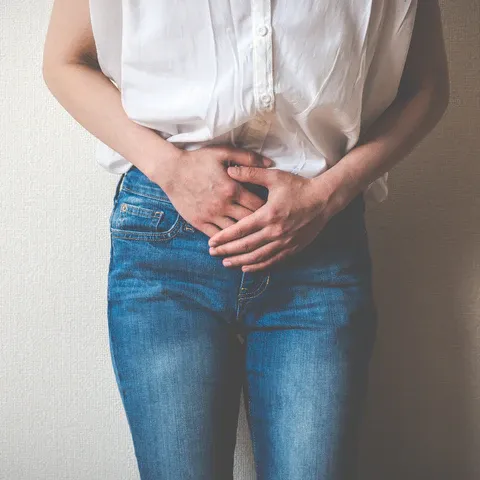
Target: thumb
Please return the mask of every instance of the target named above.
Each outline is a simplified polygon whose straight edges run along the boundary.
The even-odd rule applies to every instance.
[[[233,150],[233,149],[228,153],[228,157],[231,163],[245,166],[262,167],[269,167],[273,165],[273,161],[270,159],[256,152],[247,150],[239,150],[241,149]]]
[[[260,168],[249,166],[231,166],[227,168],[227,173],[233,178],[238,181],[243,182],[247,182],[260,185],[266,186],[266,187],[270,185],[273,171],[264,168]]]

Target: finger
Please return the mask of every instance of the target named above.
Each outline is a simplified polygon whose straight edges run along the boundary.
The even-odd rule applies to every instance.
[[[234,219],[237,221],[253,213],[252,210],[249,209],[237,203],[233,203],[226,208],[225,213],[225,214]]]
[[[239,149],[233,149],[227,153],[229,160],[233,163],[245,166],[249,166],[260,167],[264,168],[273,165],[273,161],[270,159],[256,152],[249,150],[243,149],[237,148]]]
[[[217,247],[211,247],[209,251],[210,255],[216,255],[227,256],[238,255],[251,252],[272,241],[265,234],[265,228],[243,238],[232,241],[221,245]]]
[[[220,216],[213,219],[212,218],[212,223],[217,226],[223,231],[223,229],[225,229],[230,226],[236,224],[236,222],[234,219],[230,218],[227,216]]]
[[[252,212],[257,210],[267,202],[263,199],[243,186],[240,187],[237,199],[237,203],[251,210]]]
[[[211,223],[203,223],[201,230],[199,227],[199,230],[203,232],[206,235],[211,238],[213,236],[217,233],[221,231],[221,228]]]
[[[265,261],[254,264],[245,265],[242,267],[242,271],[247,272],[251,272],[256,271],[263,270],[281,262],[285,260],[292,255],[293,251],[290,249],[284,249],[279,252],[275,255]]]
[[[216,246],[243,237],[263,228],[267,224],[264,219],[265,207],[261,207],[261,208],[220,232],[210,239],[209,246]]]
[[[251,166],[231,166],[227,168],[227,172],[232,179],[242,182],[247,182],[260,185],[267,187],[271,186],[274,176],[276,171],[268,169]]]
[[[277,240],[277,241],[270,242],[260,247],[252,252],[245,254],[238,255],[224,259],[223,262],[224,266],[234,267],[253,264],[259,263],[267,260],[275,255],[282,249],[284,249],[283,243]]]

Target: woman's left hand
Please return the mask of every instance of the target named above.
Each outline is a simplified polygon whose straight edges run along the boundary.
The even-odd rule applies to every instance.
[[[276,169],[234,166],[228,168],[228,174],[237,181],[264,185],[269,191],[267,202],[253,213],[243,218],[234,224],[213,235],[209,241],[209,254],[227,256],[223,261],[224,266],[233,267],[242,266],[242,271],[255,271],[264,269],[300,251],[313,241],[333,215],[343,207],[338,205],[338,200],[332,201],[333,196],[332,187],[326,182],[319,182],[320,178],[310,179]]]

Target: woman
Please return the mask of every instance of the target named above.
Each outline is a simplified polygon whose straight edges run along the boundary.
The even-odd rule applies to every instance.
[[[377,320],[372,291],[371,261],[364,221],[365,201],[381,202],[387,198],[387,174],[437,123],[448,105],[449,83],[439,8],[435,0],[314,1],[290,2],[263,0],[219,2],[148,0],[55,0],[45,45],[43,71],[46,84],[65,109],[101,142],[98,161],[108,171],[119,175],[110,221],[111,249],[108,283],[108,323],[113,367],[128,420],[141,479],[231,479],[240,393],[243,386],[258,478],[264,480],[354,479],[356,472],[357,441]]]

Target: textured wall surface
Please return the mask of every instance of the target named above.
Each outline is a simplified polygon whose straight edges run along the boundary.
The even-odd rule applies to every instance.
[[[134,454],[109,358],[106,316],[106,279],[109,252],[108,221],[116,178],[94,163],[94,141],[53,99],[41,80],[42,49],[51,5],[50,1],[0,0],[0,269],[0,480],[137,480]],[[442,122],[414,153],[390,172],[390,199],[378,206],[369,206],[367,217],[374,267],[376,296],[380,314],[379,335],[372,366],[370,395],[362,442],[362,480],[472,480],[480,478],[480,332],[480,24],[479,0],[450,0],[442,4],[452,81],[452,102]],[[236,479],[254,479],[250,443],[242,409],[236,456]]]

